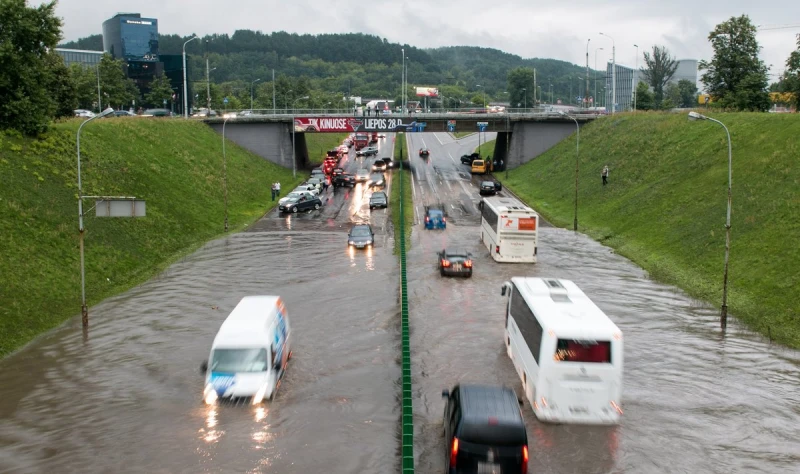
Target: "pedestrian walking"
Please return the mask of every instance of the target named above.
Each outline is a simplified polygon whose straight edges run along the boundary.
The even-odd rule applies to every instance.
[[[276,196],[280,196],[281,189],[281,185],[280,182],[276,182]]]
[[[609,169],[607,164],[603,169],[601,173],[602,180],[602,184],[605,186],[608,183]]]
[[[329,178],[325,178],[325,179],[322,184],[323,184],[323,192],[325,192],[327,193],[329,185]]]
[[[276,190],[276,185],[274,182],[271,186],[271,195],[272,201],[275,201],[277,189]]]

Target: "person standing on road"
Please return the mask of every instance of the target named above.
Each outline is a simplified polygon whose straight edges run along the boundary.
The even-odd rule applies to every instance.
[[[323,192],[327,193],[329,185],[329,179],[331,178],[326,177],[323,181],[322,185],[323,187]]]
[[[605,186],[606,185],[608,181],[609,171],[608,165],[606,165],[603,169],[601,173],[602,180],[602,184]]]
[[[281,185],[280,182],[276,182],[275,184],[276,190],[276,196],[280,196]]]
[[[275,201],[276,195],[276,183],[273,183],[271,186],[271,195],[272,201]]]

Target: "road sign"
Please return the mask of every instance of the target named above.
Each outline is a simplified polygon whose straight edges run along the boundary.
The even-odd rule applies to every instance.
[[[447,124],[448,131],[452,133],[455,132],[456,122],[455,120],[449,120],[448,119]]]
[[[96,217],[146,217],[146,201],[133,199],[121,200],[108,199],[106,200],[100,200],[96,201]]]
[[[485,132],[487,127],[488,127],[488,122],[477,122],[477,126],[479,131],[481,132]]]
[[[167,100],[165,99],[163,99],[163,105],[166,106],[167,102]]]
[[[223,100],[223,103],[226,104],[230,101],[228,99],[226,96]]]

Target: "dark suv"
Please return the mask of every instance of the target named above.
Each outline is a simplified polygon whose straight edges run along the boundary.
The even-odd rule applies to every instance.
[[[297,198],[293,198],[288,200],[282,204],[279,205],[279,212],[296,213],[299,211],[312,210],[317,210],[321,208],[322,204],[321,200],[317,196],[311,197],[304,195]]]
[[[447,401],[444,412],[444,429],[446,445],[445,460],[448,474],[493,472],[514,473],[526,473],[528,462],[528,447],[526,430],[520,407],[520,402],[512,389],[507,387],[472,385],[456,385],[452,391],[443,390],[442,395]]]

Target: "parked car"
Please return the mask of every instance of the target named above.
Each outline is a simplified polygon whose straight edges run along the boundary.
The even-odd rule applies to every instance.
[[[374,244],[374,234],[370,225],[366,224],[353,225],[348,235],[348,246],[352,246],[358,248],[365,248]]]
[[[146,109],[142,114],[143,117],[169,117],[174,115],[170,110],[162,108],[155,108],[153,109]]]
[[[386,170],[387,168],[387,163],[380,159],[374,162],[372,166],[372,171],[379,171],[381,172]]]
[[[127,110],[115,110],[115,111],[107,116],[106,117],[134,117],[137,115]]]
[[[498,182],[492,181],[483,181],[480,183],[479,194],[482,195],[494,195],[502,189],[502,185]]]
[[[292,191],[305,191],[310,193],[316,196],[320,194],[320,189],[319,189],[313,185],[305,184],[301,184],[296,188]]]
[[[370,197],[369,204],[371,210],[378,208],[388,208],[388,199],[386,193],[381,191],[373,193]]]
[[[446,401],[443,420],[445,444],[445,464],[447,473],[528,473],[528,442],[526,429],[520,408],[521,401],[517,397],[512,389],[507,387],[475,385],[457,385],[451,390],[442,390],[442,396]]]
[[[312,186],[318,191],[322,191],[323,183],[325,182],[324,178],[322,179],[318,178],[314,178],[312,177],[307,180],[305,184]]]
[[[438,266],[441,276],[460,276],[471,277],[473,267],[472,254],[462,249],[443,249],[438,255]]]
[[[215,117],[217,116],[217,112],[213,110],[209,110],[208,108],[198,108],[196,112],[194,113],[193,113],[192,117]]]
[[[370,175],[369,170],[368,170],[364,168],[361,168],[357,170],[355,174],[355,178],[357,182],[365,182],[369,180]]]
[[[429,157],[430,152],[429,149],[425,148],[421,148],[419,151],[419,156],[421,157],[425,157],[425,158]]]
[[[314,168],[311,172],[310,178],[315,178],[321,180],[325,179],[325,172],[323,168]]]
[[[304,196],[310,199],[316,197],[317,195],[310,191],[304,190],[298,191],[296,190],[291,192],[278,200],[279,206],[283,205],[289,201],[295,199],[299,199]]]
[[[470,154],[466,154],[461,156],[460,160],[462,164],[472,165],[473,161],[480,159],[480,154],[478,153],[474,153]]]
[[[342,173],[333,176],[332,183],[333,187],[339,187],[346,186],[351,187],[355,186],[356,182],[356,178],[354,175],[346,173]]]
[[[377,155],[379,151],[377,147],[364,147],[356,152],[357,157],[358,156],[370,156]]]
[[[74,116],[77,117],[91,118],[97,115],[93,112],[88,110],[82,109],[77,109],[75,110],[74,111]]]
[[[319,197],[313,196],[315,197],[299,196],[301,197],[289,199],[282,204],[279,204],[279,211],[287,213],[296,213],[300,211],[312,210],[317,210],[322,207],[322,203]]]
[[[440,206],[436,207],[430,206],[425,206],[425,228],[429,230],[436,229],[446,229],[446,215],[444,209]]]
[[[487,161],[481,160],[483,159],[473,160],[471,167],[471,174],[485,174],[490,171],[491,171]]]
[[[369,178],[368,183],[370,187],[374,187],[383,188],[386,186],[386,182],[385,177],[383,173],[372,173]]]

